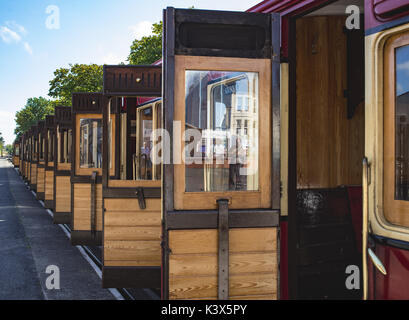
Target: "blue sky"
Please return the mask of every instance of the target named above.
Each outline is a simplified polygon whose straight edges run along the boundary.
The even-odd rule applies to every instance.
[[[160,21],[162,17],[162,9],[168,6],[183,8],[193,6],[198,9],[228,10],[243,11],[260,2],[256,0],[156,0],[109,0],[0,0],[0,131],[8,144],[14,141],[14,114],[24,106],[28,98],[41,96],[48,97],[49,82],[53,77],[54,70],[63,67],[67,67],[69,63],[81,63],[116,64],[126,60],[132,40],[149,34],[151,23]],[[46,26],[55,11],[46,12],[47,8],[54,9],[56,6],[59,11],[59,29],[51,29]]]

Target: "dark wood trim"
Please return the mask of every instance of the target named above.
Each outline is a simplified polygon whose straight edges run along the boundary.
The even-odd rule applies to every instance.
[[[74,175],[76,176],[71,176],[71,183],[75,184],[76,183],[89,183],[89,185],[92,181],[91,176],[85,175],[84,176],[78,175]],[[96,178],[96,183],[98,184],[102,184],[102,178],[99,174]]]
[[[102,269],[102,287],[105,288],[160,288],[161,284],[161,267],[110,267],[104,266]]]
[[[163,19],[163,62],[163,84],[162,88],[163,94],[163,114],[164,128],[169,134],[171,143],[173,139],[174,97],[174,90],[175,86],[174,82],[175,64],[175,8],[168,8],[164,10]],[[162,286],[161,291],[162,299],[169,300],[169,253],[168,224],[167,213],[174,210],[174,201],[173,197],[174,189],[173,181],[174,169],[172,164],[162,164],[163,171],[162,175],[163,195],[162,205],[164,214],[162,235],[163,239],[162,246]],[[168,146],[170,154],[170,163],[173,163],[173,146],[170,142]]]
[[[71,224],[71,212],[58,212],[54,211],[53,222],[55,224]]]
[[[218,226],[218,210],[211,210],[209,211],[179,211],[167,212],[165,217],[167,230],[190,229],[216,229]],[[229,210],[229,228],[252,228],[279,227],[279,211],[275,210]]]
[[[103,194],[104,198],[138,198],[137,192],[136,188],[120,188],[106,187],[108,188],[103,188]],[[144,198],[155,198],[160,199],[161,197],[161,188],[145,188],[144,186],[143,190]]]
[[[45,197],[45,193],[43,192],[37,192],[36,195],[38,200],[40,200],[44,201]]]
[[[101,246],[102,244],[102,232],[100,231],[96,231],[95,235],[96,236],[92,235],[91,231],[76,230],[72,230],[71,233],[71,244],[74,245],[96,246]]]
[[[218,203],[218,300],[228,300],[229,296],[229,215],[230,217],[228,205],[229,201],[228,199],[221,199],[217,201]]]
[[[288,271],[289,299],[297,299],[297,224],[297,213],[296,202],[297,180],[297,142],[296,99],[296,19],[294,18],[289,20],[289,104],[289,121],[288,144],[288,228]]]
[[[49,209],[53,209],[54,207],[54,200],[44,200],[44,204],[45,208]]]
[[[55,176],[71,176],[71,171],[67,170],[55,170],[54,173]]]

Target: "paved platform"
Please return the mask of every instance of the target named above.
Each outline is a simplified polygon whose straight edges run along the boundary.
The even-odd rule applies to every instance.
[[[102,289],[100,277],[81,253],[77,247],[71,245],[65,233],[59,226],[52,223],[52,219],[46,210],[35,198],[33,194],[27,187],[9,161],[0,158],[0,300],[112,300],[116,300],[115,290]],[[60,271],[60,289],[47,289],[46,281],[51,274],[46,273],[47,266],[56,265]]]

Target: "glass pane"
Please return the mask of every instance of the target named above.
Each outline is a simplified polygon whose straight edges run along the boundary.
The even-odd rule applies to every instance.
[[[80,119],[80,168],[102,168],[102,119]]]
[[[152,180],[152,164],[150,156],[151,151],[152,147],[151,135],[153,126],[153,111],[152,107],[148,107],[143,109],[138,110],[138,120],[137,118],[139,130],[137,140],[138,138],[137,164],[137,175],[138,179],[145,180]]]
[[[395,119],[395,157],[396,161],[395,166],[395,199],[409,201],[409,46],[405,46],[396,49],[396,96]]]
[[[185,147],[185,170],[186,192],[243,191],[255,191],[259,189],[258,180],[258,132],[259,128],[258,119],[258,73],[235,72],[195,71],[186,71],[186,79],[185,102],[186,106]]]
[[[53,150],[54,142],[53,138],[54,138],[51,132],[49,130],[48,132],[48,161],[51,162],[53,161]]]

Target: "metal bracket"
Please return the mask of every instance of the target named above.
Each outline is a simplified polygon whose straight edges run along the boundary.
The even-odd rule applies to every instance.
[[[228,207],[229,201],[228,199],[217,199],[218,205],[218,300],[227,300],[229,296],[229,211]]]
[[[138,187],[136,192],[136,196],[137,195],[140,208],[141,209],[145,209],[146,207],[146,203],[143,189],[142,187]]]
[[[96,235],[96,183],[97,173],[98,172],[94,171],[91,176],[91,215],[90,219],[91,223],[91,233],[94,238]]]

